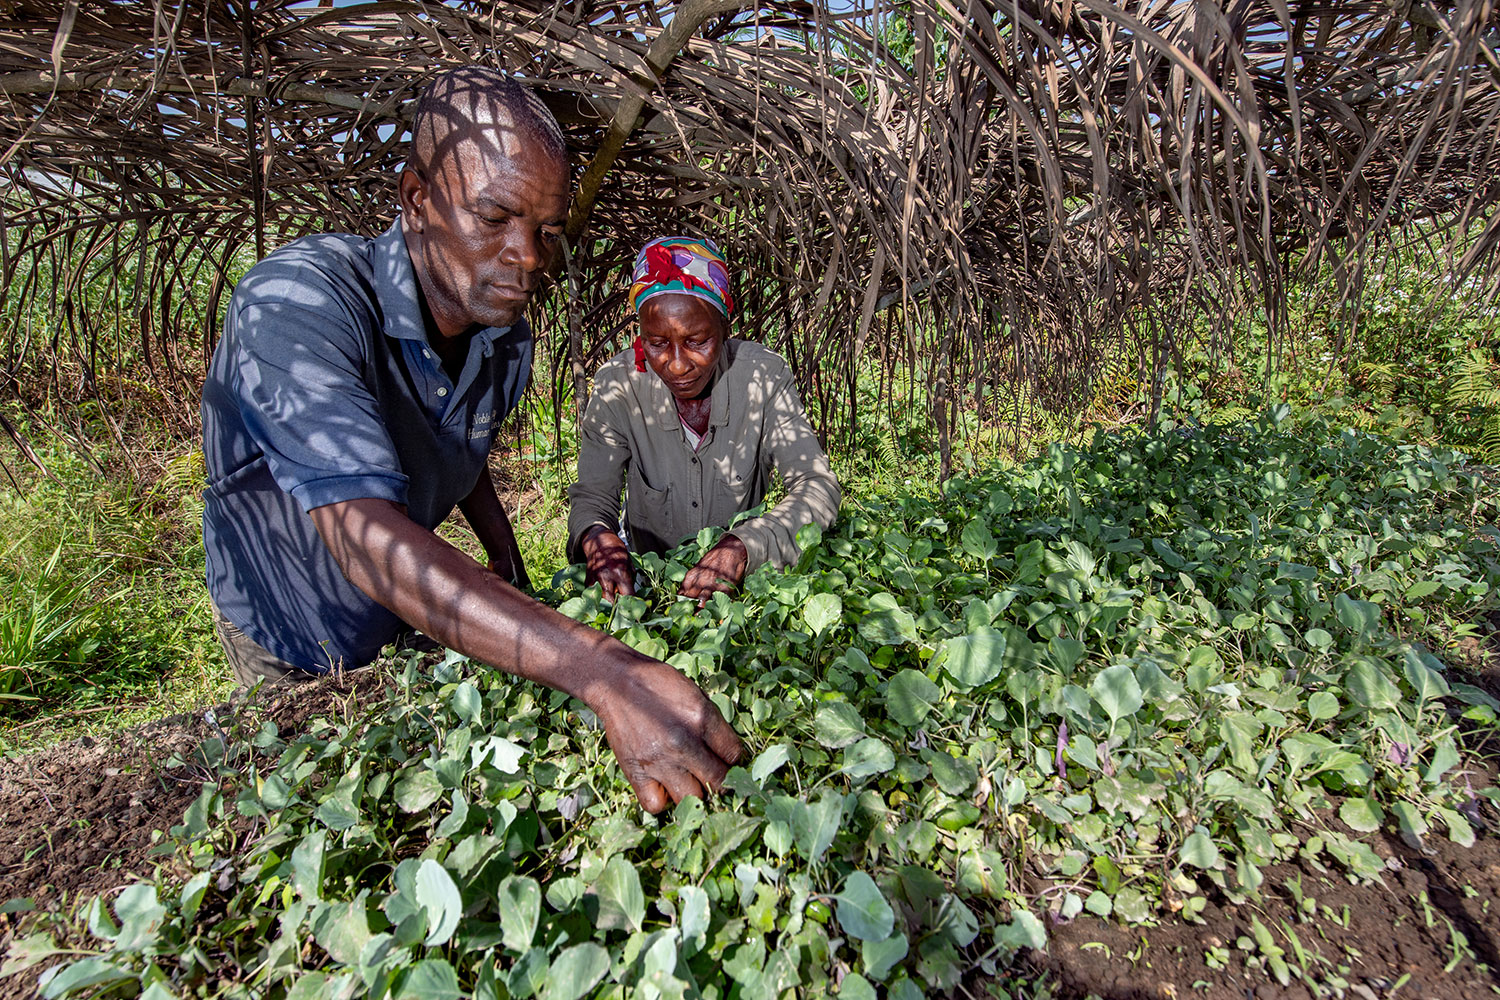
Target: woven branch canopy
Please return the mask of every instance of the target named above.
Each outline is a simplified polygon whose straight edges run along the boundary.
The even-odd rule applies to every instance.
[[[288,2],[0,1],[0,245],[6,371],[71,344],[95,367],[103,322],[127,324],[135,356],[174,378],[180,345],[209,337],[235,266],[307,231],[379,232],[392,219],[405,130],[419,92],[437,71],[470,61],[502,68],[535,88],[561,121],[578,170],[567,265],[542,303],[557,387],[583,391],[596,364],[628,339],[624,270],[644,237],[672,230],[712,235],[739,266],[740,333],[767,341],[787,355],[824,426],[857,424],[855,372],[873,358],[916,375],[944,442],[962,389],[1018,380],[1061,407],[1087,386],[1111,340],[1124,337],[1157,363],[1190,336],[1224,336],[1256,306],[1276,332],[1289,280],[1327,271],[1351,298],[1392,247],[1417,238],[1443,263],[1433,294],[1449,296],[1462,280],[1493,298],[1500,227],[1500,33],[1495,0],[1305,3],[1282,0],[936,0],[830,7],[799,2],[378,2],[339,7]],[[55,320],[38,341],[38,311]]]

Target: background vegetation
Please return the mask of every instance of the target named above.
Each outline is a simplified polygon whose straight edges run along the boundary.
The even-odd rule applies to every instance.
[[[1063,3],[756,5],[699,1],[679,4],[32,4],[0,23],[0,174],[0,418],[10,490],[0,496],[0,739],[7,751],[212,703],[229,692],[203,594],[195,393],[225,296],[248,262],[300,231],[383,227],[412,96],[442,66],[475,58],[525,76],[560,115],[580,169],[568,260],[534,324],[547,333],[536,385],[495,459],[541,597],[684,668],[706,685],[755,750],[726,799],[656,820],[637,814],[590,721],[574,704],[462,661],[400,664],[384,697],[288,742],[275,731],[232,732],[174,768],[205,785],[156,878],[72,916],[43,915],[17,957],[55,967],[45,992],[167,995],[206,985],[292,995],[577,996],[596,988],[638,995],[774,996],[783,987],[914,997],[977,975],[998,983],[1016,950],[1045,941],[1045,918],[1091,912],[1139,923],[1254,894],[1266,865],[1296,857],[1360,879],[1377,875],[1366,833],[1468,841],[1493,797],[1468,751],[1496,734],[1496,704],[1451,664],[1499,607],[1494,460],[1500,459],[1494,4]],[[561,569],[563,500],[588,373],[626,338],[619,273],[646,221],[720,236],[742,269],[743,329],[787,354],[853,502],[795,575],[763,572],[701,614],[671,600],[671,583],[708,537],[648,566],[653,588],[610,609]],[[1236,960],[1277,980],[1337,993],[1348,969],[1288,928],[1258,927]],[[1479,961],[1455,930],[1455,963]]]

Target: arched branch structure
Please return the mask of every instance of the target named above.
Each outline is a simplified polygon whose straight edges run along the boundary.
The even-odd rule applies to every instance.
[[[1219,343],[1256,308],[1275,337],[1285,328],[1287,282],[1325,270],[1351,301],[1396,246],[1421,240],[1444,265],[1432,279],[1435,298],[1467,288],[1494,299],[1500,223],[1500,35],[1495,0],[1352,0],[1334,5],[1275,0],[877,0],[845,12],[806,2],[373,2],[333,8],[288,0],[129,0],[108,4],[16,0],[0,9],[0,350],[5,375],[81,373],[85,383],[53,386],[66,399],[127,365],[143,366],[147,381],[193,383],[218,312],[236,269],[257,252],[314,229],[374,233],[389,222],[412,99],[438,70],[471,60],[503,68],[530,83],[559,115],[581,174],[571,228],[571,274],[537,307],[557,317],[554,386],[578,379],[626,341],[625,270],[641,239],[664,230],[703,231],[723,244],[743,274],[741,331],[786,353],[821,423],[851,433],[860,423],[859,373],[879,370],[886,406],[909,401],[930,414],[946,458],[956,409],[1006,383],[1029,386],[1027,398],[1061,410],[1078,405],[1113,345],[1133,346],[1147,381],[1196,337]]]

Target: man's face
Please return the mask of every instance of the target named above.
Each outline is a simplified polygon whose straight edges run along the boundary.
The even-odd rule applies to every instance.
[[[450,145],[421,177],[410,167],[401,175],[401,195],[409,252],[434,320],[442,337],[454,337],[476,327],[503,327],[515,324],[542,278],[561,239],[568,209],[567,166],[524,133],[503,125],[478,127],[464,135],[455,134]]]
[[[676,398],[684,401],[699,398],[709,389],[726,338],[726,324],[722,315],[708,302],[690,294],[666,293],[649,298],[640,308],[641,335],[647,362]]]

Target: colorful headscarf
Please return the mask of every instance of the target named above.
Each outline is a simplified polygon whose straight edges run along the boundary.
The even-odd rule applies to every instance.
[[[671,293],[685,293],[706,300],[728,318],[733,307],[728,266],[718,248],[711,240],[680,236],[666,236],[651,240],[638,253],[635,263],[630,299],[632,307],[638,312],[645,301],[658,294]]]

